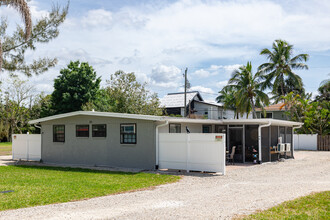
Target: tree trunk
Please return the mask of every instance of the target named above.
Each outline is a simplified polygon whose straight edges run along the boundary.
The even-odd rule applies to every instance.
[[[253,98],[250,98],[251,106],[252,106],[253,118],[257,118],[257,116],[254,103],[253,100]]]

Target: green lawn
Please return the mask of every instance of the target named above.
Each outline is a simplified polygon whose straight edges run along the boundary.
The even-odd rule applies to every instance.
[[[326,191],[324,192],[316,193],[290,201],[288,201],[264,211],[256,213],[244,218],[245,219],[288,219],[316,219],[314,220],[330,219],[330,191]]]
[[[116,172],[102,171],[74,168],[44,167],[31,166],[0,166],[0,191],[14,190],[14,192],[4,194],[0,192],[0,210],[14,209],[33,206],[72,201],[118,193],[137,190],[159,185],[178,181],[181,178],[177,176],[146,173],[134,173]]]
[[[11,155],[12,153],[12,143],[10,142],[0,142],[0,156],[7,155]]]

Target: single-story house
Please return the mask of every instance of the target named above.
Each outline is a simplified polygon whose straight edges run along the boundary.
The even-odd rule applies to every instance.
[[[201,95],[198,91],[189,91],[186,95],[186,104],[184,104],[184,92],[169,93],[161,99],[161,106],[165,108],[167,115],[179,115],[184,116],[184,108],[186,107],[186,115],[193,115],[199,118],[212,119],[231,119],[235,118],[235,114],[234,110],[228,109],[224,109],[223,105],[218,103],[208,102],[203,99]]]
[[[231,151],[232,146],[236,146],[235,158],[236,162],[245,162],[252,161],[252,149],[259,151],[259,162],[268,162],[278,159],[272,156],[271,147],[277,145],[279,137],[282,137],[283,143],[289,143],[293,146],[293,130],[303,124],[295,122],[271,119],[224,119],[220,120],[204,119],[197,119],[117,113],[105,112],[83,111],[77,111],[33,120],[29,123],[41,128],[41,158],[43,162],[47,163],[80,165],[122,167],[149,169],[158,169],[158,148],[159,144],[158,137],[159,133],[185,133],[188,131],[192,133],[226,133],[227,150]],[[293,157],[292,150],[287,156]]]

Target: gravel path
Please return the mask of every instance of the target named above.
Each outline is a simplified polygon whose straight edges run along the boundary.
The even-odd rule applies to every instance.
[[[81,201],[14,210],[0,212],[0,219],[83,219],[229,219],[238,214],[248,214],[257,210],[269,208],[286,200],[290,200],[313,192],[330,190],[330,152],[301,152],[296,152],[296,159],[277,163],[270,163],[236,169],[229,169],[226,176],[215,176],[206,174],[186,175],[180,182],[156,187],[156,189],[102,197]]]

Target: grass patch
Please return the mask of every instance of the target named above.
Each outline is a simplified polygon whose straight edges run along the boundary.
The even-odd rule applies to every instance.
[[[12,153],[12,143],[10,142],[0,142],[0,156],[9,155],[13,154]]]
[[[0,191],[14,190],[14,192],[4,194],[0,192],[0,211],[4,210],[35,206],[79,200],[136,190],[147,188],[159,185],[178,181],[181,178],[177,176],[146,173],[138,173],[116,172],[94,170],[74,168],[46,167],[28,166],[4,166],[0,168]]]
[[[319,219],[317,220],[326,219],[330,219],[330,191],[326,191],[324,192],[316,193],[303,197],[298,198],[294,200],[288,201],[264,211],[259,212],[251,215],[244,218],[243,219],[249,220],[254,219],[252,220],[259,219]]]

